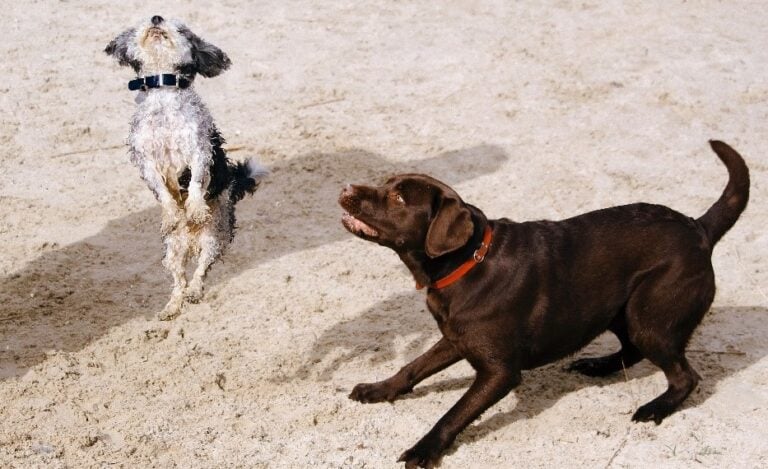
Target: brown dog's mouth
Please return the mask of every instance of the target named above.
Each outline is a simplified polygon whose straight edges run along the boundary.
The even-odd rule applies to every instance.
[[[365,236],[373,238],[378,237],[378,231],[373,228],[369,225],[354,217],[346,211],[342,216],[342,223],[347,230],[356,235],[361,236]]]

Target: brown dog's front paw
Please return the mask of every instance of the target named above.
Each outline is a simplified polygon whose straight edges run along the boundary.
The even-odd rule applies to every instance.
[[[443,450],[443,445],[429,437],[430,436],[426,436],[413,447],[403,453],[398,460],[398,462],[404,462],[407,469],[418,468],[416,467],[427,468],[433,468],[437,463]]]
[[[350,399],[364,403],[392,402],[398,396],[403,393],[386,381],[374,383],[361,383],[355,386],[349,396]]]
[[[653,421],[657,426],[668,416],[675,410],[659,402],[652,401],[638,408],[632,418],[632,421],[637,422],[649,422]]]

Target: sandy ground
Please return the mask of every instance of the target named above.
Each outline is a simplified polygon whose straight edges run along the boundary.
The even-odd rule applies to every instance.
[[[719,290],[715,303],[690,343],[690,361],[705,379],[680,411],[660,425],[630,423],[631,412],[666,388],[664,376],[646,361],[611,379],[590,379],[561,371],[565,361],[525,373],[523,384],[468,428],[443,460],[442,467],[767,467],[768,459],[768,298],[765,128],[768,121],[768,34],[764,2],[670,1],[373,2],[247,1],[206,2],[150,1],[134,4],[87,1],[2,2],[0,55],[5,65],[0,87],[0,416],[0,466],[7,467],[394,467],[397,456],[418,440],[469,386],[473,371],[464,363],[440,373],[394,404],[361,405],[346,398],[355,383],[385,378],[437,341],[438,332],[408,273],[392,252],[352,237],[340,226],[336,196],[344,182],[376,182],[395,172],[420,171],[442,178],[491,217],[558,219],[592,209],[640,200],[665,204],[696,217],[718,198],[728,176],[706,144],[707,138],[725,139],[745,155],[753,175],[751,206],[714,251]],[[134,105],[125,85],[131,74],[101,53],[108,41],[123,29],[152,14],[183,18],[197,33],[226,50],[235,64],[225,75],[196,84],[233,149],[232,158],[257,157],[274,172],[257,194],[238,205],[239,231],[229,254],[211,272],[206,300],[170,323],[153,319],[169,294],[170,279],[160,265],[159,207],[128,161],[124,141]],[[602,337],[577,356],[605,353],[617,347],[614,338]]]

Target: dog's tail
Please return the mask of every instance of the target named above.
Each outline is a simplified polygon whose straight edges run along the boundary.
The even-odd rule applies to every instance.
[[[231,184],[230,197],[233,203],[235,203],[242,199],[248,194],[253,194],[264,179],[269,174],[268,170],[252,159],[241,162],[237,162],[229,166],[231,178]]]
[[[749,171],[741,155],[723,141],[710,140],[710,146],[725,165],[729,174],[729,179],[724,191],[718,200],[697,220],[703,227],[713,248],[719,240],[735,223],[746,207],[749,197],[749,190],[750,184]]]

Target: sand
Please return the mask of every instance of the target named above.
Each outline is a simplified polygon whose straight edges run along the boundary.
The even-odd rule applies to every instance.
[[[693,217],[702,214],[720,195],[728,174],[705,143],[712,137],[728,141],[748,159],[753,182],[750,206],[713,253],[719,294],[691,342],[689,358],[704,380],[680,411],[659,425],[630,423],[634,410],[666,389],[663,374],[646,361],[610,379],[585,378],[562,370],[568,359],[523,374],[523,384],[462,433],[441,463],[444,468],[489,467],[753,467],[768,467],[768,299],[765,126],[768,121],[768,33],[763,2],[694,2],[546,1],[497,2],[243,1],[211,2],[149,1],[138,4],[88,1],[3,2],[1,53],[5,72],[0,87],[0,379],[0,467],[396,467],[399,454],[414,444],[463,393],[474,375],[465,362],[436,375],[393,404],[362,405],[345,397],[356,383],[384,379],[433,344],[440,335],[408,273],[391,251],[355,238],[342,229],[336,198],[344,182],[376,183],[397,172],[420,171],[443,179],[490,216],[519,220],[564,218],[592,209],[638,201],[666,204]],[[154,318],[167,299],[171,282],[161,265],[160,208],[128,160],[124,142],[134,104],[125,84],[133,75],[101,52],[118,32],[153,14],[183,19],[192,29],[230,54],[234,66],[222,76],[195,83],[227,140],[234,160],[254,156],[273,171],[261,190],[238,205],[239,230],[229,253],[210,273],[205,300],[169,323]],[[575,356],[610,353],[618,343],[606,335]]]

